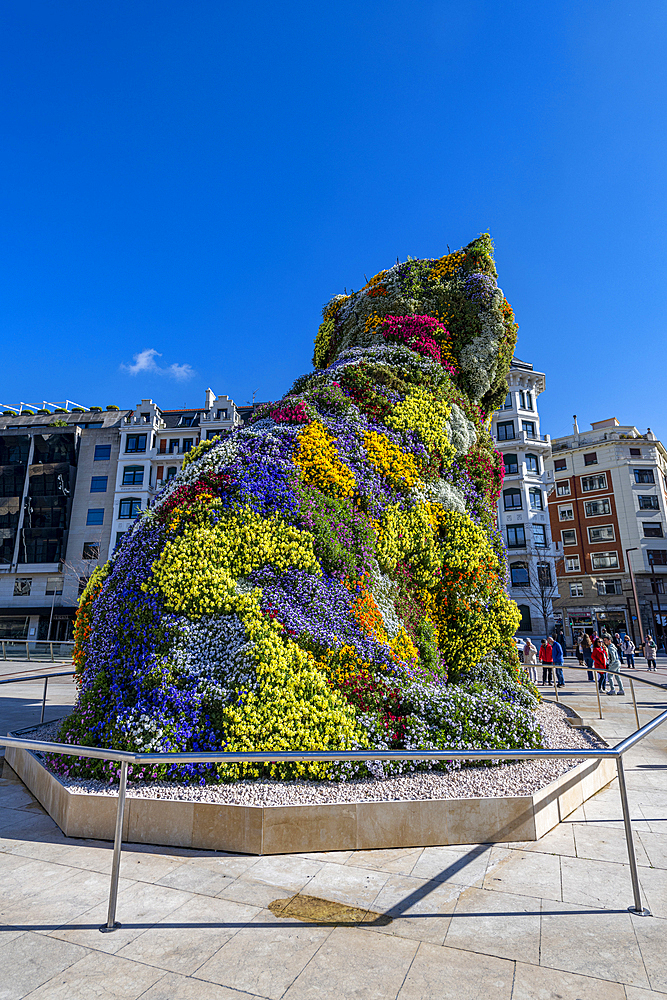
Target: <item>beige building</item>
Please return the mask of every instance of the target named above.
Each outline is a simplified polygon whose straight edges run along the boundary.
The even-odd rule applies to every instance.
[[[667,452],[649,428],[644,434],[632,425],[622,426],[615,417],[593,423],[590,431],[580,431],[575,417],[573,434],[552,440],[552,454],[547,467],[551,532],[556,548],[560,598],[554,607],[561,613],[568,641],[579,631],[628,630],[637,646],[646,630],[661,638],[667,634],[667,597],[665,583],[667,576]]]

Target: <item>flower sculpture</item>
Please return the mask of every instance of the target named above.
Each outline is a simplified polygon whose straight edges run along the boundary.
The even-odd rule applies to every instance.
[[[334,297],[325,308],[315,344],[314,371],[298,379],[286,397],[255,412],[250,425],[201,444],[187,456],[182,470],[126,533],[110,561],[90,579],[77,613],[75,658],[81,686],[75,711],[62,725],[60,738],[73,743],[140,750],[314,750],[540,746],[541,735],[533,716],[537,696],[519,664],[512,640],[520,616],[506,593],[504,550],[496,526],[496,505],[502,481],[502,459],[493,449],[486,415],[503,400],[517,329],[512,311],[497,284],[490,237],[485,236],[439,260],[407,260],[376,276],[359,292]],[[273,764],[267,771],[272,778],[345,778],[444,765],[423,762]],[[133,779],[163,777],[204,783],[260,775],[257,765],[209,764],[134,770]],[[114,768],[102,762],[59,759],[53,764],[64,773],[113,778]]]

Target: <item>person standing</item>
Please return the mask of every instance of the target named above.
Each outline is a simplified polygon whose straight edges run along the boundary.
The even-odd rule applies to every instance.
[[[562,666],[564,661],[563,649],[560,643],[552,637],[549,636],[548,643],[551,648],[552,660],[556,675],[557,686],[562,688],[565,684]]]
[[[523,650],[524,664],[528,669],[529,677],[532,682],[536,684],[538,683],[537,665],[537,650],[529,636],[526,640]]]
[[[584,655],[583,651],[582,638],[580,634],[578,634],[574,645],[574,651],[579,663],[579,666],[583,667],[584,663]]]
[[[582,645],[584,660],[588,668],[588,681],[594,681],[592,649],[592,643],[590,638],[587,633],[584,633],[582,637]]]
[[[606,650],[601,640],[596,637],[593,642],[592,652],[592,656],[595,668],[598,672],[598,684],[600,690],[605,690],[605,682],[607,667],[607,659]]]
[[[617,694],[621,696],[625,694],[620,671],[621,662],[614,641],[610,638],[606,638],[604,641],[606,649],[607,659],[607,677],[609,689],[607,692],[608,696],[614,695],[614,679],[618,686]]]
[[[657,667],[656,660],[657,650],[657,646],[653,638],[650,633],[648,633],[644,643],[644,651],[649,671],[656,671]]]
[[[635,669],[635,662],[634,657],[635,649],[635,645],[632,641],[627,633],[623,637],[622,646],[622,650],[626,658],[628,668]]]
[[[550,685],[553,683],[552,670],[552,653],[551,648],[546,639],[541,640],[541,646],[539,652],[539,659],[543,666],[542,673],[542,685]]]
[[[622,647],[622,642],[620,636],[617,631],[614,635],[614,639],[613,641],[617,651],[619,658],[620,664],[623,665],[624,663]]]

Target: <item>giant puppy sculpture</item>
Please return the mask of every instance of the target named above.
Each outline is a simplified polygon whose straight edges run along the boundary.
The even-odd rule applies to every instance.
[[[520,620],[516,606],[506,595],[504,553],[496,528],[496,504],[502,480],[502,458],[492,448],[487,416],[503,399],[517,331],[512,310],[497,285],[490,237],[483,235],[465,248],[436,260],[409,260],[377,275],[359,292],[334,297],[325,307],[315,346],[314,371],[300,378],[281,401],[263,406],[249,426],[195,448],[180,474],[164,487],[153,507],[141,514],[106,566],[96,572],[83,595],[76,622],[76,660],[82,688],[74,713],[62,726],[61,738],[71,742],[141,750],[246,750],[540,746],[541,735],[532,715],[536,700],[510,641]],[[134,773],[134,779],[159,775],[203,782],[258,775],[256,766],[196,765]],[[369,773],[366,764],[305,764],[269,767],[271,777],[347,778]],[[92,776],[114,773],[112,767],[96,760],[74,764],[60,761],[61,770]],[[436,764],[371,765],[373,775]]]

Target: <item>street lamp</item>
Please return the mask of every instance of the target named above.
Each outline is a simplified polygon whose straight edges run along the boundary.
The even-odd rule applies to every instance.
[[[648,559],[651,569],[651,580],[656,597],[657,607],[657,623],[661,626],[663,642],[664,642],[664,628],[662,620],[659,591],[659,585],[658,578],[655,574],[654,559],[653,553],[649,551],[648,554]],[[657,628],[656,630],[656,642],[657,640]]]
[[[635,579],[630,559],[628,553],[632,551],[637,551],[639,547],[633,547],[625,550],[626,558],[628,565],[637,616],[640,638],[642,647],[644,647],[644,637],[640,611],[637,594]]]

